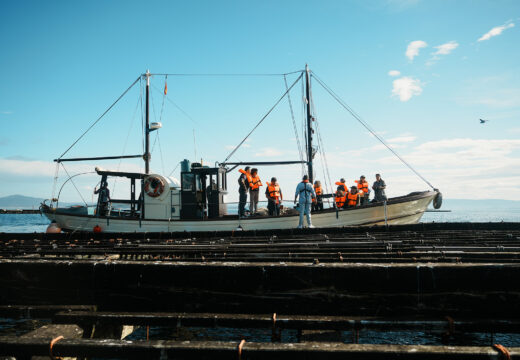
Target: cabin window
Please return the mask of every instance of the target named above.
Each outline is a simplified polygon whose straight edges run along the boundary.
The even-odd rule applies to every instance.
[[[182,190],[185,191],[193,191],[194,178],[194,174],[188,173],[183,173],[182,176]]]

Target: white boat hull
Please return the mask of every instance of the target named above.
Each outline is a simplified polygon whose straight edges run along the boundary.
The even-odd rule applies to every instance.
[[[233,231],[238,229],[251,230],[291,229],[297,227],[299,222],[299,215],[272,217],[254,217],[242,219],[180,220],[143,220],[113,217],[108,218],[85,215],[75,215],[43,208],[44,213],[51,221],[55,221],[65,231],[92,231],[95,226],[100,226],[103,232],[196,232]],[[385,207],[382,203],[378,204],[336,211],[330,210],[312,214],[312,222],[315,227],[323,227],[368,226],[389,224],[389,225],[412,224],[419,222],[426,209],[437,193],[433,192],[426,192],[417,194],[395,199],[390,199],[386,207],[386,221],[385,217]]]

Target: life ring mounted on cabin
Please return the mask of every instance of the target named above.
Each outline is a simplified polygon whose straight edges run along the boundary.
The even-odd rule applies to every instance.
[[[150,176],[148,177],[147,177],[144,183],[144,190],[147,195],[151,197],[158,197],[164,192],[165,184],[161,177],[155,176]]]

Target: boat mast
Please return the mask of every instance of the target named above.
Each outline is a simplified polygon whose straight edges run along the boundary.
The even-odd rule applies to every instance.
[[[307,124],[307,161],[309,181],[312,184],[314,180],[313,175],[313,163],[312,165],[313,158],[312,135],[313,134],[312,123],[313,120],[311,112],[310,84],[310,71],[307,63],[305,68],[306,76],[306,102]]]
[[[149,150],[150,140],[149,142],[150,135],[149,137],[150,130],[149,125],[149,97],[150,77],[150,73],[148,69],[145,75],[146,77],[146,112],[145,116],[146,120],[145,135],[145,152],[143,156],[143,157],[145,161],[145,174],[149,174],[150,151]]]

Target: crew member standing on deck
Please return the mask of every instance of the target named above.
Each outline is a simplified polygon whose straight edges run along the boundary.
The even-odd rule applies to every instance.
[[[374,197],[373,202],[383,202],[387,200],[386,194],[385,193],[386,185],[384,181],[381,177],[380,174],[375,174],[376,180],[373,184],[372,188],[374,191]]]
[[[250,211],[251,215],[255,215],[257,211],[257,207],[259,199],[259,186],[263,186],[261,182],[260,178],[258,175],[258,169],[254,168],[251,171],[250,194]]]
[[[369,185],[367,181],[366,180],[364,175],[360,176],[360,180],[356,180],[357,186],[360,195],[360,201],[361,205],[368,204],[369,197],[370,193]]]
[[[268,200],[268,211],[270,216],[279,216],[280,212],[280,204],[283,198],[281,189],[275,177],[272,177],[270,182],[267,183],[266,191],[265,194]]]
[[[238,180],[239,188],[239,208],[238,213],[239,217],[245,217],[245,205],[247,201],[247,193],[249,189],[251,180],[250,167],[246,167],[245,170],[239,168],[239,171],[241,174]]]
[[[312,207],[312,211],[316,211],[323,210],[323,202],[322,195],[323,193],[320,181],[315,181],[314,184],[314,189],[316,194],[316,198],[313,201]]]
[[[110,196],[110,191],[109,191],[107,182],[103,181],[100,185],[100,188],[94,190],[94,194],[99,194],[98,199],[98,212],[99,216],[106,216],[109,207],[108,206],[109,202],[111,201]]]
[[[308,175],[304,175],[301,183],[299,183],[296,189],[294,203],[296,204],[299,196],[299,203],[298,210],[300,214],[299,219],[299,223],[298,228],[303,228],[303,218],[305,214],[307,217],[307,224],[309,228],[314,228],[311,221],[311,209],[312,199],[316,199],[316,195],[312,185],[309,181]]]

